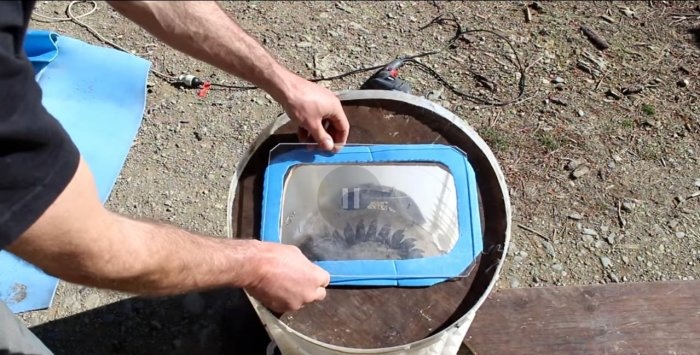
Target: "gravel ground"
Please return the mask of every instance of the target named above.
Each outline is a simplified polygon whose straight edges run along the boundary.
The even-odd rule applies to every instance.
[[[424,72],[406,67],[401,76],[411,82],[415,94],[427,96],[467,120],[490,143],[506,174],[514,209],[513,241],[498,288],[576,285],[700,278],[700,55],[687,29],[700,26],[700,10],[694,2],[560,2],[529,6],[529,22],[522,2],[473,3],[227,2],[222,5],[286,66],[306,77],[327,76],[362,67],[385,63],[398,56],[439,48],[454,32],[446,25],[418,30],[439,14],[453,12],[465,27],[497,30],[509,38],[518,54],[516,59],[496,37],[487,33],[470,33],[457,49],[421,60],[467,93],[505,100],[517,96],[516,71],[511,61],[518,59],[527,67],[524,101],[498,108],[459,98]],[[130,216],[163,220],[204,234],[224,236],[226,199],[233,166],[251,141],[282,109],[263,92],[214,90],[202,101],[193,90],[177,89],[151,76],[145,119],[107,207]],[[221,291],[160,299],[148,299],[61,283],[53,307],[21,316],[58,353],[126,353],[239,354],[260,353],[264,338],[254,315],[237,313],[247,302],[239,291]],[[175,74],[190,73],[218,82],[239,83],[235,78],[165,47],[100,1],[98,11],[82,19],[110,39],[152,61],[157,69]],[[53,30],[91,43],[100,44],[87,30],[71,22],[47,23],[33,22],[31,27]],[[362,74],[323,84],[335,90],[357,88],[368,75]],[[590,26],[610,44],[601,52],[581,33],[580,25]],[[62,17],[68,2],[41,2],[36,10],[46,15]],[[77,4],[75,14],[90,9],[88,4]],[[488,79],[478,82],[468,69]]]

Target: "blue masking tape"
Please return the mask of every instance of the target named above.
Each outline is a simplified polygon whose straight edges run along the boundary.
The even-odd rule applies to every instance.
[[[418,287],[429,286],[458,276],[465,271],[483,249],[475,173],[464,154],[453,147],[435,144],[425,145],[392,145],[346,146],[339,153],[333,154],[301,148],[282,153],[272,158],[264,176],[261,236],[262,241],[281,243],[280,226],[284,181],[289,171],[295,166],[301,164],[326,164],[388,162],[429,162],[441,164],[448,168],[453,177],[457,195],[457,209],[459,238],[453,249],[444,255],[412,259],[392,260],[359,260],[319,261],[315,263],[331,273],[331,285],[376,286],[403,286]],[[435,277],[435,275],[445,275],[445,277]]]

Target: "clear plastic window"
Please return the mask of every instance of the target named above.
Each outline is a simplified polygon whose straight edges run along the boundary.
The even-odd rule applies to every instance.
[[[314,261],[363,259],[367,260],[410,259],[441,255],[449,252],[455,245],[459,236],[458,227],[456,191],[453,177],[445,167],[436,163],[357,163],[359,164],[298,165],[290,169],[285,179],[282,203],[281,242],[298,246],[307,257]]]

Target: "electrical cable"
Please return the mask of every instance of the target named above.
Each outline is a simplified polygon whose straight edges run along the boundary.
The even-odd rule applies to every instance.
[[[447,42],[446,46],[439,50],[431,52],[424,53],[407,58],[407,63],[415,64],[420,69],[432,76],[441,83],[449,90],[458,96],[483,104],[497,106],[503,106],[517,102],[522,98],[525,92],[526,84],[526,69],[524,68],[517,52],[509,40],[504,36],[494,31],[483,29],[464,29],[453,13],[448,13],[448,17],[441,15],[437,16],[426,25],[420,28],[419,31],[434,25],[450,24],[455,27],[455,33]],[[493,35],[505,42],[513,53],[515,60],[519,75],[518,84],[518,95],[513,99],[506,101],[489,100],[468,94],[460,90],[455,87],[432,68],[421,62],[417,61],[417,58],[439,53],[448,49],[457,47],[456,43],[460,40],[465,40],[463,36],[467,34],[481,32],[488,33]],[[469,68],[468,70],[471,74],[478,78],[484,78]]]
[[[34,21],[53,23],[58,22],[71,21],[83,27],[94,36],[101,41],[109,45],[118,50],[128,53],[130,51],[101,35],[97,30],[83,22],[80,19],[85,17],[95,12],[98,8],[97,2],[90,0],[76,0],[69,3],[66,8],[66,13],[67,17],[59,18],[47,16],[39,13],[35,13],[32,15],[40,18],[33,18]],[[92,8],[88,11],[77,16],[73,12],[73,6],[78,3],[88,3],[92,5]],[[175,77],[161,72],[151,68],[150,71],[158,77],[169,82],[174,82]]]
[[[455,33],[441,49],[420,53],[399,58],[423,71],[433,77],[450,91],[460,97],[481,104],[496,106],[503,106],[519,102],[524,96],[526,85],[526,68],[524,68],[517,52],[509,40],[504,36],[494,31],[483,29],[464,29],[453,13],[447,13],[434,18],[427,24],[417,30],[421,31],[433,25],[451,25],[455,27]],[[435,70],[417,59],[441,53],[449,49],[456,49],[458,40],[466,40],[463,35],[480,32],[487,33],[495,36],[506,43],[513,53],[515,63],[509,57],[508,60],[516,66],[519,74],[518,83],[518,95],[511,100],[503,101],[497,99],[491,100],[466,93],[453,85]],[[70,2],[66,8],[66,17],[57,18],[33,12],[32,19],[36,21],[51,23],[69,21],[73,22],[84,28],[99,40],[118,50],[129,53],[129,50],[102,36],[97,30],[80,20],[97,11],[98,6],[96,1],[88,0],[78,0]],[[390,63],[386,64],[360,68],[329,77],[313,78],[306,79],[312,82],[322,82],[342,79],[353,75],[383,68]],[[250,90],[259,89],[253,85],[236,85],[212,82],[210,86],[225,89]],[[169,75],[151,68],[150,70],[154,75],[171,84],[177,84],[177,76]],[[93,6],[90,10],[79,15],[73,14],[73,6],[78,3],[88,3]],[[478,80],[483,81],[484,77],[470,69],[466,69]]]

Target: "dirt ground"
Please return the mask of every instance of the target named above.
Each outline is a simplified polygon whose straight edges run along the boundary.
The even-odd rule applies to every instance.
[[[440,14],[453,13],[465,28],[496,30],[512,41],[517,57],[494,34],[469,33],[454,49],[421,60],[466,93],[504,101],[517,96],[517,67],[512,63],[519,59],[526,70],[523,100],[499,108],[459,98],[430,76],[410,66],[400,75],[412,84],[414,93],[438,102],[471,124],[489,143],[504,169],[514,208],[512,242],[498,288],[700,279],[700,52],[688,30],[700,26],[700,10],[696,2],[545,2],[525,8],[530,2],[463,3],[399,2],[224,2],[225,9],[285,65],[306,77],[329,76],[358,68],[386,63],[400,55],[419,53],[441,47],[455,29],[443,24],[419,29]],[[223,237],[226,223],[226,202],[233,166],[258,132],[282,110],[262,91],[212,90],[205,99],[198,99],[195,90],[177,89],[151,75],[143,124],[107,206],[126,215],[167,221],[201,233]],[[239,291],[220,291],[159,299],[148,299],[61,283],[51,309],[23,314],[22,318],[58,354],[90,353],[95,354],[247,354],[260,353],[265,340],[254,314],[235,312],[247,302]],[[152,61],[155,68],[172,74],[189,73],[218,82],[241,83],[230,75],[171,50],[103,4],[98,2],[98,11],[81,19],[106,37]],[[53,30],[97,45],[104,45],[81,26],[71,22],[46,23],[33,21],[30,27]],[[369,72],[323,84],[335,90],[358,88]],[[62,18],[68,2],[39,2],[36,13]],[[581,31],[582,24],[596,31],[610,46],[599,51]],[[74,6],[76,16],[91,8],[87,3]],[[479,84],[473,72],[487,79]]]

